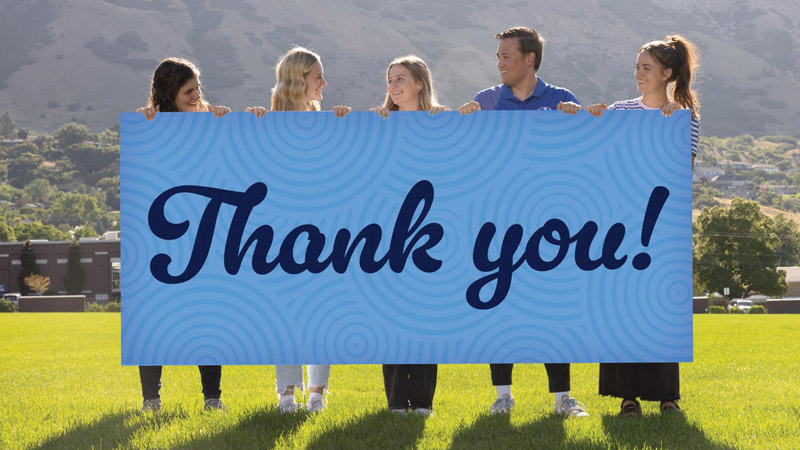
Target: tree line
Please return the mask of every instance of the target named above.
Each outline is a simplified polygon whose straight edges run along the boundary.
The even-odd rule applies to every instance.
[[[34,134],[18,129],[10,113],[6,112],[0,118],[0,137],[6,141],[0,148],[0,238],[4,242],[24,241],[30,239],[67,240],[73,238],[90,237],[106,231],[119,229],[119,131],[117,127],[94,134],[85,124],[69,123],[60,127],[52,134]]]

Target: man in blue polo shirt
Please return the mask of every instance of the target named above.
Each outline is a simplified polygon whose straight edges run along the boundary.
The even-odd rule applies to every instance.
[[[476,95],[473,101],[465,104],[457,109],[463,114],[469,114],[475,111],[486,110],[558,110],[570,114],[576,114],[581,108],[577,99],[569,90],[548,84],[536,75],[542,60],[543,40],[535,30],[525,27],[514,27],[496,35],[499,42],[496,56],[502,84],[483,90]],[[555,394],[554,413],[575,417],[589,417],[579,402],[570,396],[570,364],[545,364],[549,380],[549,391]],[[490,364],[492,382],[497,391],[497,399],[490,408],[492,414],[509,412],[515,404],[511,391],[513,364]]]
[[[496,35],[499,41],[496,58],[502,84],[483,90],[476,95],[473,101],[465,104],[457,109],[464,115],[480,110],[558,110],[575,115],[581,108],[577,99],[569,90],[548,84],[536,75],[542,60],[543,40],[535,30],[525,27],[514,27]]]

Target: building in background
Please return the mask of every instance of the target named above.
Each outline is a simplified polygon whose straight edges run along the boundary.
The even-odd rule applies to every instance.
[[[87,296],[87,301],[103,302],[120,299],[120,237],[119,230],[107,233],[99,238],[84,238],[79,241],[80,257],[84,272],[84,281],[81,293]],[[64,280],[71,241],[45,241],[33,240],[32,247],[40,274],[50,278],[51,283],[47,295],[67,294]],[[21,269],[20,257],[24,242],[0,243],[0,292],[4,293],[21,292],[18,279]]]
[[[720,191],[724,196],[729,198],[737,196],[747,199],[753,199],[753,184],[752,180],[736,175],[720,175],[711,178],[711,186]]]
[[[800,267],[794,266],[792,267],[777,267],[777,270],[784,270],[786,273],[786,280],[788,287],[787,291],[783,297],[793,297],[795,298],[800,297]]]

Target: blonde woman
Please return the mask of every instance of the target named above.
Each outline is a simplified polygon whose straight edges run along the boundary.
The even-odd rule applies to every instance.
[[[450,109],[438,104],[434,90],[431,72],[423,60],[412,54],[394,59],[386,71],[387,91],[383,105],[370,109],[387,119],[391,111],[428,111],[433,115]],[[384,364],[382,368],[386,395],[389,409],[392,413],[405,414],[410,410],[414,414],[428,416],[433,414],[432,404],[436,386],[438,366],[434,364]]]
[[[276,83],[272,90],[271,105],[271,111],[321,111],[320,102],[323,98],[322,91],[327,84],[320,56],[312,51],[299,46],[292,49],[281,57],[276,68]],[[345,117],[352,109],[346,106],[334,106],[332,110],[337,117]],[[251,106],[245,109],[261,118],[267,112],[265,107]]]
[[[428,111],[433,115],[442,111],[450,111],[447,107],[439,105],[434,92],[431,72],[423,60],[413,54],[396,58],[390,63],[386,73],[387,81],[387,92],[383,105],[370,109],[385,118],[389,116],[390,111]]]
[[[271,111],[321,111],[320,102],[323,97],[322,92],[327,83],[324,77],[324,71],[319,55],[303,47],[295,47],[281,57],[276,68],[276,83],[272,90]],[[302,390],[304,386],[302,365],[276,365],[276,386],[279,397],[278,411],[289,413],[303,410],[303,404],[296,402],[294,394],[297,387]],[[324,394],[327,388],[331,365],[307,365],[309,398],[305,407],[308,412],[319,412],[325,409]],[[345,106],[336,106],[332,109],[337,117],[343,117],[352,110]],[[266,111],[262,108],[250,107],[245,110],[260,117]]]

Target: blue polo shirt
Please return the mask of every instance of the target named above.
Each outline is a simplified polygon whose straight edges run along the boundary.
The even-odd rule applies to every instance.
[[[557,106],[560,102],[570,102],[579,103],[576,97],[567,89],[550,85],[537,76],[537,84],[533,93],[524,100],[520,100],[514,96],[509,86],[502,84],[484,90],[475,95],[474,100],[480,104],[482,110],[556,110]]]

